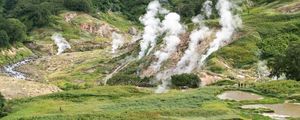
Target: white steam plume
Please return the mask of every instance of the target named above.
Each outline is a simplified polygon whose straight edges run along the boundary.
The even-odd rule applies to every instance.
[[[124,40],[123,36],[115,32],[113,32],[112,35],[112,40],[113,38],[112,43],[112,53],[116,53],[116,52],[119,48],[123,46],[124,42]]]
[[[207,18],[210,18],[212,14],[212,8],[213,2],[209,0],[205,1],[207,2],[204,2],[202,9],[202,12],[204,12]]]
[[[71,49],[71,46],[70,45],[60,33],[54,33],[51,38],[55,43],[57,45],[58,49],[57,55],[59,55],[63,53],[66,49]]]
[[[150,66],[155,72],[159,71],[160,68],[162,63],[167,60],[168,60],[171,55],[176,52],[177,48],[181,41],[179,37],[185,30],[184,26],[180,23],[180,15],[179,15],[176,13],[169,13],[169,14],[165,16],[165,18],[162,23],[163,27],[163,30],[166,31],[166,35],[163,39],[166,46],[161,50],[156,52],[155,55],[157,59],[158,57],[158,61],[154,63]]]
[[[203,17],[201,15],[197,15],[199,16],[193,18],[192,21],[195,23],[199,24],[199,29],[194,30],[191,34],[190,37],[190,42],[188,48],[185,52],[183,56],[177,64],[175,71],[176,71],[176,74],[187,73],[189,73],[193,71],[198,65],[198,58],[200,58],[200,55],[198,51],[198,46],[201,41],[207,38],[211,35],[211,32],[209,28],[202,23],[203,19],[202,21]]]
[[[145,27],[144,29],[143,40],[141,40],[140,44],[141,50],[139,53],[139,59],[140,59],[145,56],[148,48],[148,54],[156,45],[156,40],[157,36],[161,33],[160,30],[161,29],[160,26],[161,22],[159,18],[157,16],[159,13],[164,14],[168,12],[167,10],[162,8],[158,0],[153,0],[155,1],[150,2],[147,9],[147,13],[144,16],[140,17],[140,20]],[[149,46],[151,47],[149,50]]]
[[[213,53],[230,41],[234,33],[237,28],[241,27],[241,25],[242,21],[238,15],[233,15],[233,13],[231,11],[235,5],[227,0],[219,0],[216,7],[219,12],[220,16],[221,16],[220,21],[220,25],[222,26],[221,30],[216,33],[216,39],[211,43],[209,48],[206,54],[201,56],[200,64],[200,68],[201,67],[206,59]]]
[[[171,76],[176,74],[189,73],[197,67],[198,59],[200,56],[197,50],[198,50],[198,44],[203,40],[208,37],[211,33],[211,32],[208,27],[206,27],[203,23],[203,19],[205,18],[201,15],[199,15],[197,16],[192,18],[193,23],[198,24],[199,26],[199,28],[193,31],[190,36],[191,41],[190,42],[188,48],[185,52],[183,56],[177,64],[176,68],[169,69],[159,73],[156,75],[156,79],[157,81],[161,81],[162,83],[163,84],[159,85],[155,92],[156,93],[163,93],[167,92],[168,88],[168,87],[171,83],[170,82]]]

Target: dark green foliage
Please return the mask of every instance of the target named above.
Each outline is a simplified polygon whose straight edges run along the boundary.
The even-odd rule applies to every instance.
[[[5,30],[6,30],[7,33],[10,37],[10,41],[11,43],[15,41],[19,41],[21,42],[25,40],[26,40],[27,35],[26,34],[26,27],[23,23],[16,19],[8,19],[7,21],[7,25]]]
[[[15,6],[17,4],[18,0],[5,0],[5,8],[7,11],[12,10]],[[2,0],[2,1],[3,1],[4,0]]]
[[[45,25],[49,24],[50,20],[50,18],[51,12],[45,7],[45,3],[44,5],[33,4],[29,3],[25,3],[21,5],[20,5],[14,9],[13,13],[14,17],[18,18],[19,19],[26,25],[28,29],[31,29],[33,27],[41,27]]]
[[[121,3],[120,0],[92,0],[93,5],[97,10],[102,11],[120,11],[122,8],[122,4],[119,3]],[[129,0],[128,2],[130,2]]]
[[[4,1],[2,0],[0,2],[0,17],[2,15],[4,8],[3,9],[4,3]]]
[[[195,88],[199,87],[200,81],[199,77],[197,75],[193,74],[182,74],[180,75],[173,75],[171,78],[172,85],[176,86],[177,87],[181,87],[186,86],[191,88]]]
[[[72,10],[76,11],[91,12],[92,10],[92,4],[91,0],[64,0],[64,6],[69,9]]]
[[[263,58],[275,57],[279,56],[283,54],[287,48],[289,44],[289,42],[294,41],[300,40],[300,39],[297,35],[293,34],[279,34],[277,35],[263,40],[259,45],[262,51]]]
[[[145,86],[149,85],[150,80],[148,79],[150,78],[141,78],[138,76],[133,75],[129,74],[118,73],[118,74],[114,76],[110,79],[107,82],[108,85],[132,85],[141,86]]]
[[[237,83],[236,81],[230,80],[223,80],[219,81],[215,83],[211,84],[214,86],[224,86],[233,85]]]
[[[121,12],[128,17],[129,20],[138,21],[138,18],[143,15],[146,11],[146,9],[148,5],[149,2],[153,0],[129,0],[131,1],[125,0],[121,0],[122,6],[123,6]]]
[[[7,114],[5,108],[5,102],[6,102],[4,98],[0,92],[0,118],[6,115]]]
[[[23,23],[16,19],[7,19],[9,20],[5,20],[1,23],[0,24],[0,29],[5,30],[7,34],[10,39],[9,40],[10,43],[18,42],[22,42],[22,41],[26,40],[27,35],[26,34],[26,27]]]
[[[9,38],[6,32],[7,31],[1,30],[0,31],[0,46],[2,47],[10,45],[9,44]]]
[[[288,47],[284,54],[285,55],[277,56],[275,59],[270,65],[272,68],[272,75],[277,76],[281,76],[279,75],[285,74],[288,79],[293,79],[299,81],[300,81],[300,55],[300,39],[297,41],[291,42]]]
[[[169,3],[170,1],[170,5],[172,9],[172,10],[180,14],[181,16],[184,20],[185,21],[189,21],[192,17],[197,15],[201,13],[202,5],[206,0],[170,0]],[[216,0],[213,0],[214,4],[216,3]],[[215,13],[217,12],[215,11],[214,11]]]
[[[263,83],[259,83],[254,86],[254,89],[264,94],[265,94],[278,97],[284,97],[295,93],[300,91],[300,82],[295,81],[291,80],[281,80],[279,81],[274,81]]]

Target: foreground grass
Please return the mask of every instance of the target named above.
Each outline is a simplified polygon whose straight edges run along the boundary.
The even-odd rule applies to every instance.
[[[230,104],[217,99],[216,95],[222,92],[222,88],[214,87],[208,87],[184,91],[173,90],[165,94],[154,94],[150,89],[144,89],[128,86],[115,86],[113,87],[107,86],[84,90],[78,90],[59,93],[33,98],[11,101],[12,111],[9,115],[3,118],[5,120],[12,120],[16,119],[29,120],[35,119],[36,120],[62,120],[85,119],[131,119],[135,120],[146,119],[148,120],[153,119],[230,119],[238,118],[243,119],[253,119],[253,116],[247,116],[239,111],[234,109],[229,106]],[[257,118],[260,118],[259,114]]]

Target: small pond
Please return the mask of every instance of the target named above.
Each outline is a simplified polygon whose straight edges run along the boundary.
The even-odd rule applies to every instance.
[[[244,101],[245,100],[259,100],[263,99],[263,97],[259,95],[252,93],[240,91],[227,91],[217,96],[219,99],[226,100]]]
[[[274,111],[274,113],[264,113],[261,115],[268,116],[274,119],[283,120],[287,118],[288,117],[296,118],[300,118],[300,104],[292,103],[285,103],[283,104],[265,104],[249,105],[245,105],[241,107],[244,109],[256,109],[263,108],[270,109]]]

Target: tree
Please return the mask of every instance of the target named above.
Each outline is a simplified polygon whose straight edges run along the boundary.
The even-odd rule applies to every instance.
[[[64,6],[69,9],[72,10],[76,11],[91,12],[92,10],[92,4],[91,0],[64,0]]]
[[[17,4],[18,0],[5,0],[4,5],[5,3],[4,7],[7,11],[12,10],[15,6]],[[3,1],[4,0],[2,0],[2,1]]]
[[[5,29],[7,34],[10,38],[9,42],[12,43],[16,42],[17,41],[21,42],[25,41],[27,37],[26,32],[26,26],[21,22],[17,19],[14,19],[12,18],[7,20],[6,24],[2,25],[0,25],[0,28],[4,29],[4,31]]]
[[[6,32],[7,31],[1,30],[0,31],[0,47],[3,47],[9,45],[9,38]]]
[[[4,1],[2,0],[0,0],[0,15],[2,15],[4,8],[3,9],[4,3]]]
[[[191,88],[195,88],[199,87],[200,81],[199,77],[197,75],[193,74],[182,74],[178,75],[174,75],[171,77],[171,81],[174,86],[180,87],[187,86]]]
[[[290,43],[286,51],[285,50],[285,54],[280,56],[276,57],[275,61],[271,64],[272,70],[272,75],[275,76],[279,76],[283,74],[285,74],[288,79],[293,79],[299,81],[300,81],[300,55],[300,40],[296,41],[294,41]]]
[[[46,25],[49,24],[50,20],[51,12],[46,8],[44,4],[42,5],[38,4],[34,4],[26,2],[19,2],[12,12],[12,13],[14,17],[19,19],[20,20],[26,25],[29,30],[33,28],[34,27],[41,27]]]

